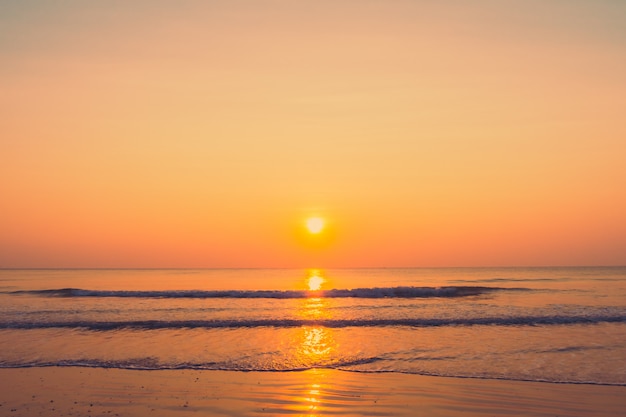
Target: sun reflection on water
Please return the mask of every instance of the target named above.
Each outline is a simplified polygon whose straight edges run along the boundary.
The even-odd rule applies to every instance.
[[[306,375],[310,376],[309,382],[302,387],[293,411],[297,411],[299,415],[316,416],[320,415],[327,411],[330,404],[324,402],[333,388],[328,383],[328,369],[323,369],[332,366],[337,356],[338,348],[333,329],[324,327],[323,321],[332,318],[332,299],[324,298],[323,287],[328,281],[320,269],[312,269],[307,271],[305,284],[308,289],[308,297],[301,300],[296,314],[308,322],[298,330],[295,342],[297,361],[302,369],[307,369]]]
[[[304,402],[308,404],[308,411],[317,411],[320,401],[320,391],[321,385],[317,383],[312,383],[309,387],[306,394],[304,398]]]
[[[317,269],[312,269],[308,271],[307,285],[309,291],[316,292],[321,290],[322,286],[326,281],[321,271]]]
[[[328,307],[328,300],[321,298],[309,298],[302,301],[302,307],[298,314],[303,319],[315,321],[319,321],[330,318],[330,315],[327,309]]]
[[[328,329],[321,327],[308,327],[303,329],[304,333],[303,337],[303,341],[301,345],[299,354],[303,359],[314,367],[322,366],[328,363],[328,360],[333,350],[334,340],[331,333]]]
[[[295,411],[300,411],[300,415],[315,416],[324,414],[332,404],[328,404],[328,399],[329,393],[333,391],[333,387],[329,385],[327,377],[328,371],[325,367],[331,364],[336,346],[332,331],[333,330],[318,326],[306,327],[302,329],[302,337],[298,352],[300,361],[308,369],[304,374],[309,377],[308,382],[301,387],[301,394],[297,396],[296,402],[294,405]]]
[[[323,326],[323,321],[330,319],[332,315],[328,299],[317,297],[302,299],[301,304],[297,314],[307,321],[307,325],[302,326],[298,334],[298,339],[296,342],[298,360],[303,368],[314,368],[327,366],[332,362],[332,358],[337,348],[333,329],[328,328]]]

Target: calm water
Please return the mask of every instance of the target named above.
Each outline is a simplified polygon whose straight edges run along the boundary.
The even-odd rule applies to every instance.
[[[278,372],[319,368],[330,368],[355,372],[397,372],[430,375],[540,381],[626,385],[626,268],[477,268],[443,269],[267,270],[0,270],[0,367],[76,366],[139,369],[265,370]]]

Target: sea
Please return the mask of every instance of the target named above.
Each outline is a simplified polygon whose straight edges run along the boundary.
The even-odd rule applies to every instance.
[[[0,269],[0,368],[81,367],[156,370],[252,371],[289,372],[320,368],[359,373],[398,373],[453,377],[626,386],[626,267],[552,267],[542,268],[227,269]]]

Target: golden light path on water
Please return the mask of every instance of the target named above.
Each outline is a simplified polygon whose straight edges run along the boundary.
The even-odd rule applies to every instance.
[[[298,342],[297,360],[304,367],[312,370],[306,373],[311,377],[307,385],[303,387],[293,410],[301,415],[316,416],[332,407],[332,394],[335,390],[332,386],[325,367],[332,364],[333,357],[337,357],[337,351],[338,347],[334,337],[333,330],[322,326],[312,325],[302,327]],[[302,305],[298,313],[302,318],[313,321],[331,319],[332,315],[328,307],[328,300],[319,296],[323,285],[326,281],[322,271],[315,269],[310,269],[307,275],[307,285],[309,289],[310,297],[303,300]]]
[[[308,271],[307,287],[309,291],[314,292],[321,290],[322,285],[326,282],[325,278],[323,276],[321,271],[317,269],[312,269]],[[315,294],[311,294],[312,296],[317,295]]]

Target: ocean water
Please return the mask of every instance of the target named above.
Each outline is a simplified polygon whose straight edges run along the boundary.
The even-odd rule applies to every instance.
[[[426,375],[593,384],[626,385],[626,267],[590,267],[582,268],[451,268],[302,270],[274,269],[138,270],[0,270],[0,368],[67,366],[137,369],[184,369],[280,372],[324,368],[353,372],[391,372]]]

